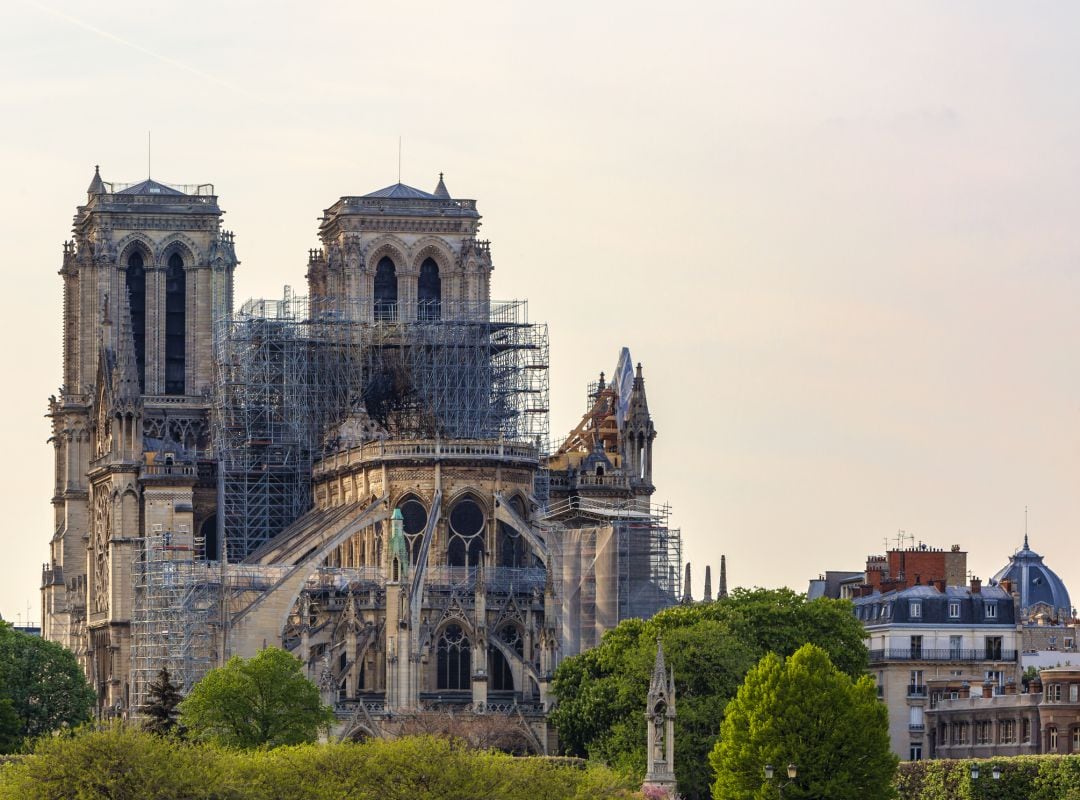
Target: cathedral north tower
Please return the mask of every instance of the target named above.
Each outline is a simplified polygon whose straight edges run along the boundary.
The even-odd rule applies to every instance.
[[[215,496],[212,471],[198,468],[210,455],[209,415],[214,366],[214,330],[231,309],[233,271],[237,263],[231,234],[220,228],[221,212],[212,185],[172,186],[148,179],[134,184],[109,183],[95,170],[85,205],[77,207],[71,240],[63,248],[63,377],[59,395],[49,399],[55,457],[54,532],[43,574],[43,634],[80,654],[105,709],[126,705],[132,591],[131,565],[139,539],[151,528],[186,531],[190,540],[180,546],[201,547],[205,558],[215,546]]]

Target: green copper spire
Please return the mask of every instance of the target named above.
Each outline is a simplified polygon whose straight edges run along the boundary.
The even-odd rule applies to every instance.
[[[409,562],[409,555],[407,543],[403,531],[403,516],[400,508],[395,508],[391,517],[391,535],[389,545],[389,557],[390,579],[399,582],[405,582],[408,576]],[[394,566],[395,558],[398,563],[398,570],[395,574]]]

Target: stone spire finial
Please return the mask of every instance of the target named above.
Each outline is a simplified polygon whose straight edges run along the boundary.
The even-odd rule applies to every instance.
[[[712,602],[711,568],[710,564],[705,566],[704,592],[703,601],[706,602]]]
[[[95,173],[87,191],[89,195],[93,195],[105,193],[104,183],[100,177],[99,166],[95,164]]]
[[[439,174],[439,180],[436,188],[433,194],[436,198],[450,200],[451,196],[448,191],[444,182],[444,176],[441,171]]]
[[[718,598],[725,598],[728,596],[726,567],[726,556],[722,554],[721,559],[718,593]]]
[[[667,684],[667,670],[663,652],[661,636],[658,634],[656,638],[657,650],[650,686],[650,691],[657,690],[663,692]]]
[[[693,602],[691,587],[691,565],[688,561],[685,566],[684,581],[682,603],[685,604],[689,604]]]

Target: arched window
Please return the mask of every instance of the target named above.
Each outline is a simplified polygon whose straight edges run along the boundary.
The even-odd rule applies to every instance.
[[[493,691],[513,691],[514,687],[512,670],[503,653],[494,645],[489,645],[489,674],[490,686]]]
[[[145,393],[145,291],[146,285],[143,255],[137,249],[129,256],[126,271],[126,278],[128,295],[129,313],[140,392]]]
[[[515,689],[512,670],[508,661],[500,649],[493,644],[489,648],[489,675],[491,682],[491,688],[496,691],[511,691]],[[518,658],[523,657],[524,648],[520,630],[515,624],[507,623],[496,631],[495,636],[517,654]]]
[[[418,318],[422,321],[429,321],[441,319],[441,281],[438,264],[432,258],[428,258],[421,264],[418,285]]]
[[[529,548],[526,541],[515,528],[499,520],[498,527],[498,544],[497,555],[499,567],[510,568],[523,568],[528,566],[529,556]],[[524,505],[519,497],[515,497],[510,500],[510,504],[520,518],[524,519],[525,515]]]
[[[206,519],[202,524],[200,528],[200,536],[203,541],[203,555],[206,560],[218,560],[218,543],[217,516],[215,514]]]
[[[393,320],[397,318],[397,306],[398,292],[396,270],[394,262],[388,257],[384,256],[377,264],[374,280],[374,315],[376,320]]]
[[[449,514],[449,537],[447,556],[447,564],[453,567],[480,566],[484,551],[484,542],[483,537],[485,522],[485,515],[479,504],[469,496],[458,501]]]
[[[471,690],[471,645],[462,628],[455,623],[446,626],[439,638],[437,645],[437,689],[442,690]]]
[[[422,543],[422,535],[427,525],[428,519],[428,512],[422,503],[414,496],[408,496],[397,504],[403,515],[403,530],[408,546],[411,565],[417,564]]]
[[[176,395],[185,394],[186,279],[182,257],[176,252],[169,257],[166,274],[165,309],[165,394]]]

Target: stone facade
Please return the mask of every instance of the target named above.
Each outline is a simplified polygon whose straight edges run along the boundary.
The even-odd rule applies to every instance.
[[[357,398],[341,423],[319,433],[323,448],[308,475],[312,492],[306,513],[239,560],[224,559],[229,533],[218,507],[225,486],[215,432],[223,427],[214,358],[236,358],[222,332],[233,308],[234,238],[220,228],[221,211],[211,186],[172,187],[149,180],[128,187],[105,183],[96,172],[85,204],[77,210],[74,240],[64,246],[64,384],[50,403],[56,457],[56,529],[43,575],[44,636],[75,650],[98,692],[100,715],[137,713],[145,681],[161,660],[188,686],[206,669],[235,654],[249,656],[270,644],[295,652],[339,712],[343,736],[394,735],[412,717],[447,709],[517,715],[527,750],[546,751],[550,745],[543,723],[551,677],[559,658],[596,643],[603,632],[627,616],[646,616],[676,601],[679,564],[660,563],[653,537],[678,542],[651,508],[653,428],[642,371],[624,350],[614,381],[589,388],[589,411],[555,454],[545,456],[534,441],[440,437],[428,428],[383,427]],[[324,246],[308,256],[310,312],[380,333],[363,340],[387,349],[409,347],[409,326],[489,324],[490,245],[476,240],[480,217],[472,200],[452,200],[441,178],[433,194],[399,184],[361,197],[345,196],[325,212],[319,232]],[[274,443],[248,432],[242,443],[264,451]]]
[[[1047,753],[1072,754],[1080,753],[1080,669],[1066,667],[1041,670],[1039,680],[1032,681],[1027,692],[1006,691],[999,693],[994,685],[973,686],[962,681],[930,682],[930,707],[926,713],[930,758],[980,758]]]
[[[931,686],[941,679],[956,680],[980,687],[989,680],[997,693],[1020,683],[1019,658],[1020,634],[1013,597],[998,587],[984,587],[976,580],[968,588],[954,587],[917,586],[899,591],[866,595],[854,600],[856,616],[864,623],[870,656],[870,670],[877,680],[879,696],[889,708],[889,729],[893,752],[903,759],[918,760],[928,756],[925,715]]]

